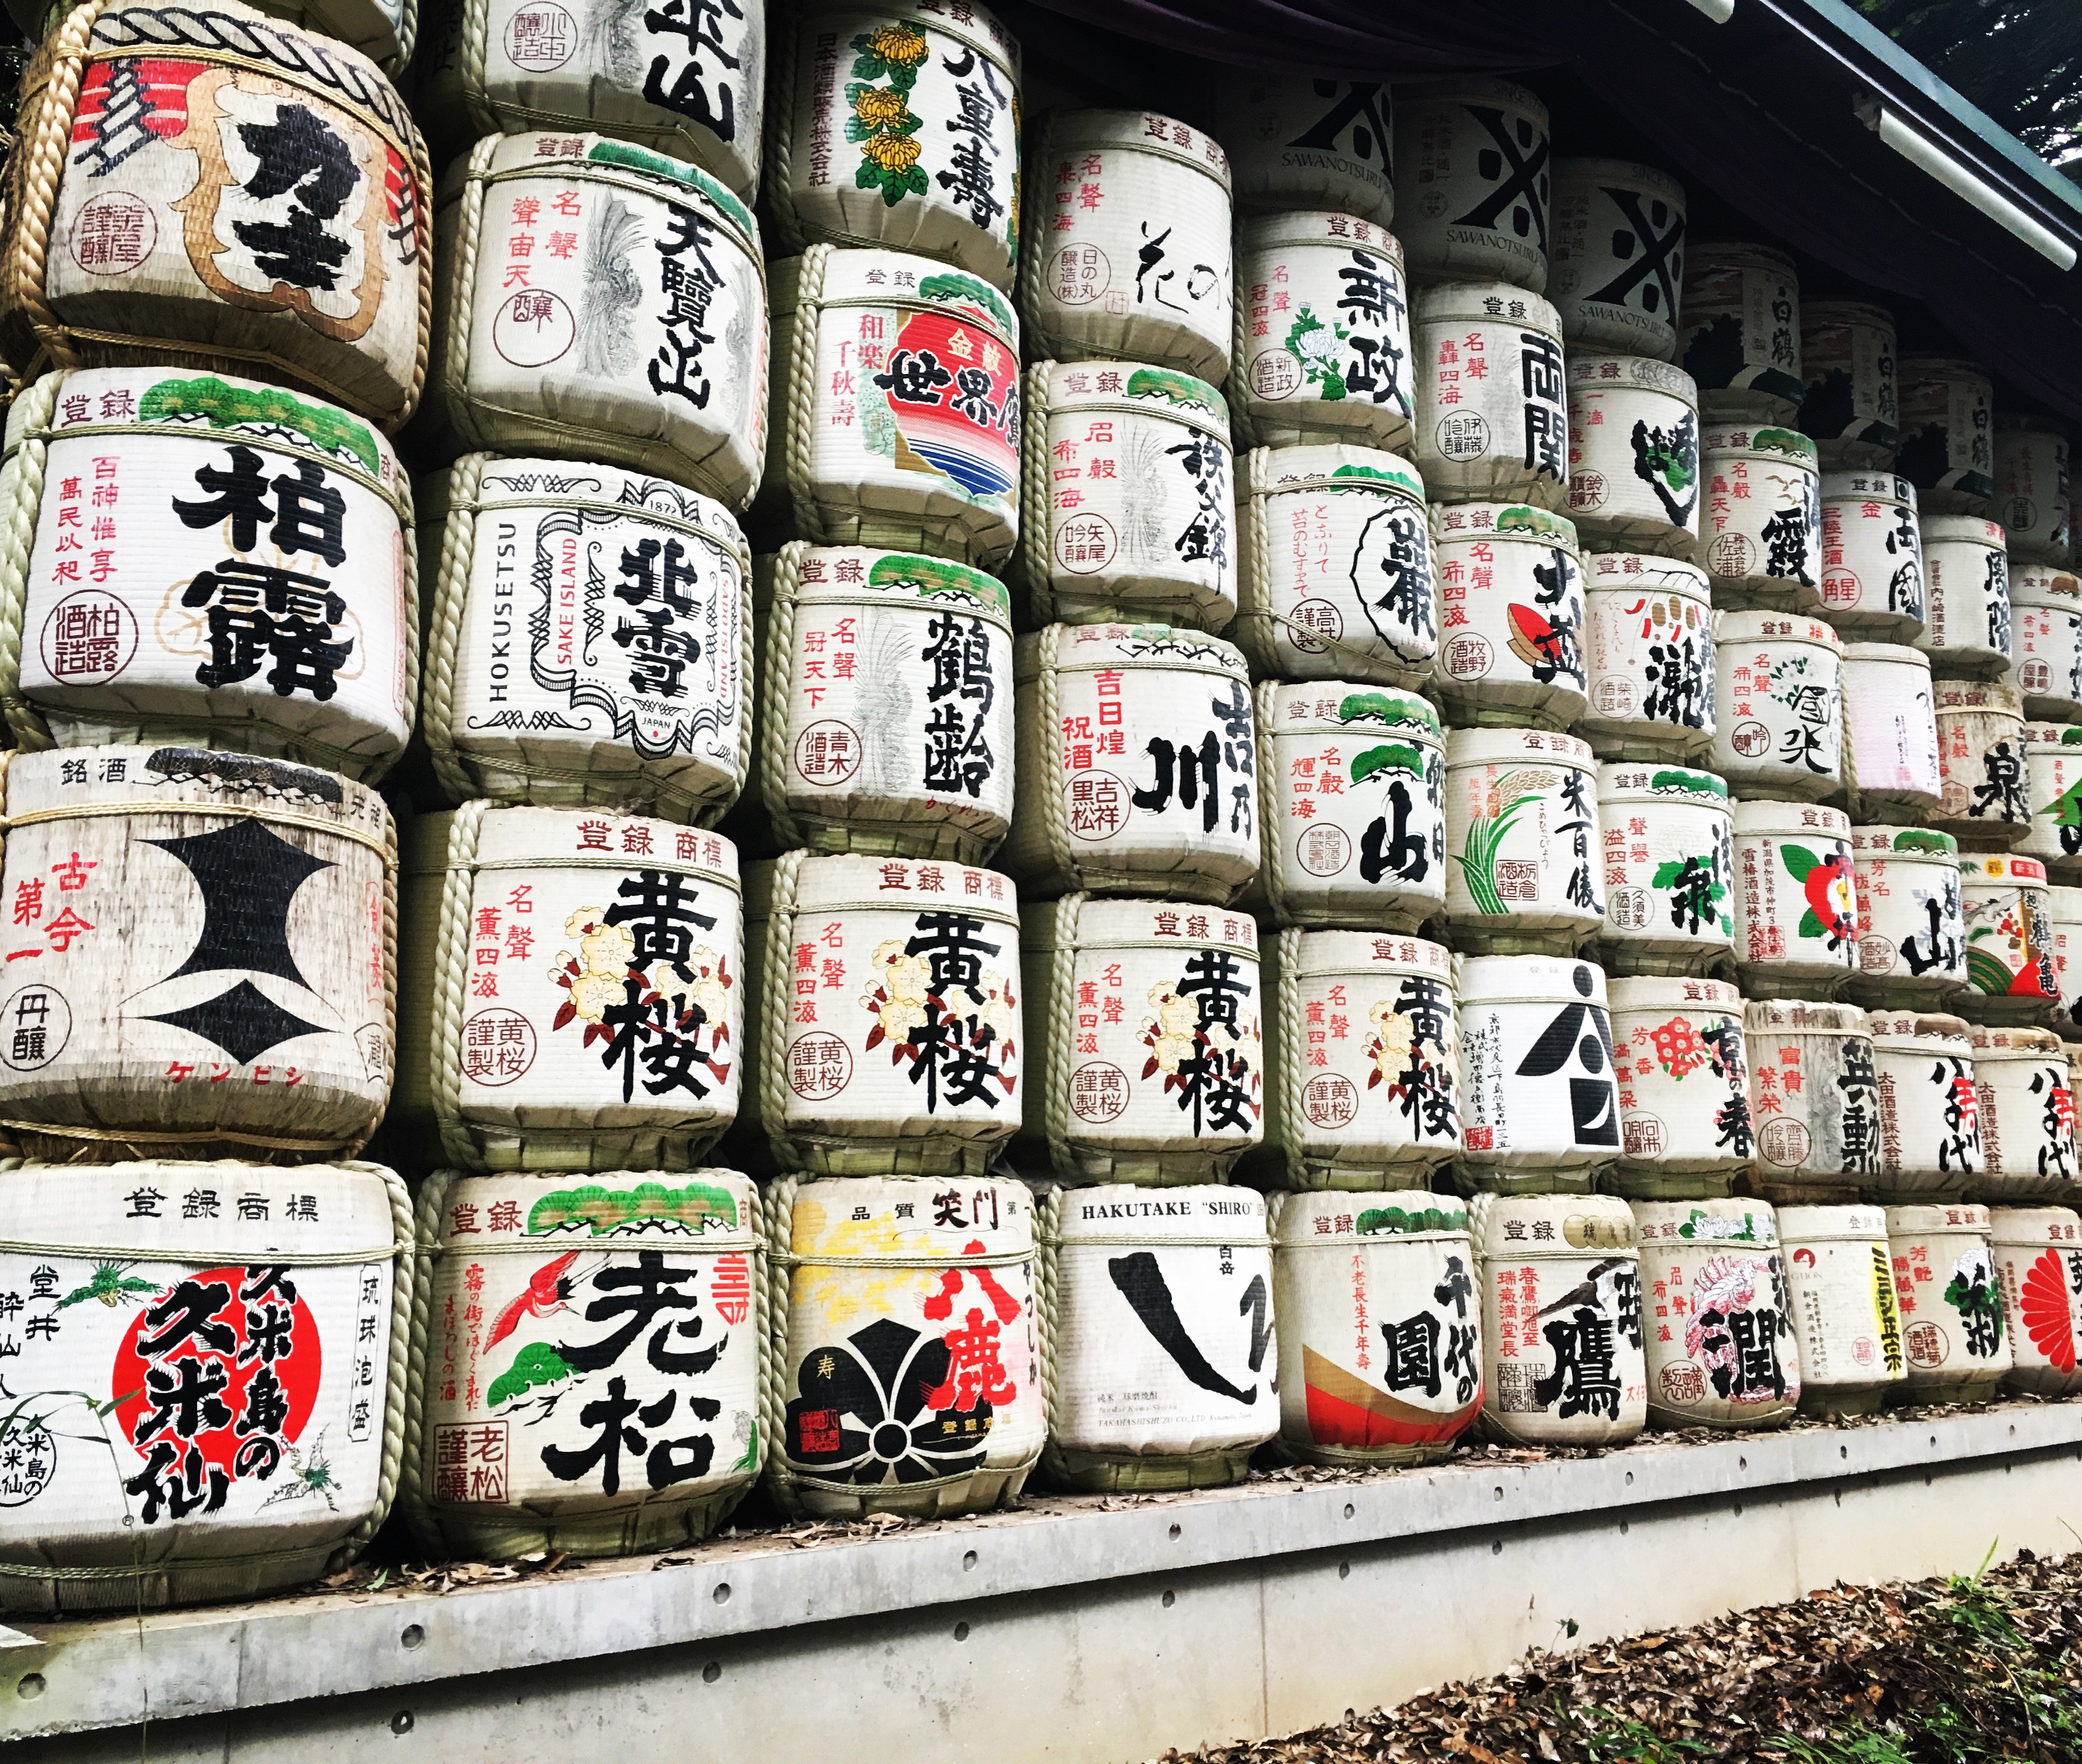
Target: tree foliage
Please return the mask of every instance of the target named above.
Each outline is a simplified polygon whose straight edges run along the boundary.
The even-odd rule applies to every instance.
[[[1855,0],[1867,17],[1977,106],[2051,162],[2082,158],[2082,0]]]

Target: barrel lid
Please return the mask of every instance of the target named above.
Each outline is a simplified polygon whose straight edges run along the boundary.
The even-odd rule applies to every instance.
[[[1869,1012],[1869,1026],[1877,1049],[1889,1048],[1894,1051],[1939,1052],[1962,1059],[1971,1057],[1967,1023],[1962,1018],[1947,1014],[1883,1009]]]
[[[1568,156],[1555,158],[1551,163],[1556,186],[1616,184],[1655,195],[1680,211],[1685,207],[1685,189],[1677,179],[1665,171],[1636,162],[1601,157]]]
[[[1258,448],[1246,457],[1243,474],[1245,495],[1255,497],[1288,491],[1358,493],[1398,496],[1422,503],[1426,495],[1422,478],[1415,468],[1391,452],[1343,443]]]
[[[1315,1191],[1287,1194],[1278,1206],[1274,1227],[1274,1242],[1281,1248],[1380,1243],[1401,1239],[1468,1240],[1469,1227],[1465,1204],[1456,1197],[1422,1190]]]
[[[877,27],[869,32],[866,45],[854,45],[879,54],[885,47],[884,64],[893,68],[914,67],[926,57],[915,47],[918,31],[929,30],[957,40],[993,60],[1017,82],[1022,54],[1018,40],[990,11],[973,0],[950,8],[941,0],[889,0],[876,9]],[[858,0],[809,0],[801,11],[804,18],[821,18],[840,13],[850,17],[862,11]]]
[[[1017,1255],[1032,1251],[1035,1201],[1026,1185],[1015,1180],[967,1179],[961,1185],[966,1224],[934,1226],[946,1214],[934,1202],[948,1188],[946,1181],[921,1177],[856,1177],[803,1181],[795,1193],[789,1222],[788,1240],[791,1253],[798,1256],[839,1255],[870,1263],[879,1255],[906,1261],[925,1258],[959,1261],[977,1254]],[[828,1233],[858,1219],[866,1227],[835,1240]],[[858,1278],[878,1278],[873,1269],[856,1266]]]
[[[116,744],[15,752],[0,783],[7,824],[131,811],[141,815],[225,811],[234,815],[280,815],[294,825],[332,830],[383,852],[394,836],[390,811],[375,789],[325,770],[233,751],[178,745]]]
[[[1928,655],[1905,645],[1865,642],[1846,643],[1842,650],[1847,667],[1852,663],[1914,667],[1927,676],[1931,671]]]
[[[1810,1241],[1884,1240],[1886,1235],[1885,1211],[1877,1205],[1823,1206],[1793,1205],[1777,1208],[1777,1222],[1781,1240],[1789,1246]]]
[[[1701,431],[1700,442],[1702,457],[1753,456],[1778,461],[1819,474],[1819,454],[1814,441],[1799,432],[1767,424],[1760,426],[1735,425]]]
[[[802,860],[794,886],[794,910],[821,911],[886,910],[908,912],[945,908],[997,924],[1015,926],[1019,923],[1016,885],[999,873],[952,862],[850,854],[810,855]]]
[[[1663,394],[1679,399],[1696,410],[1698,392],[1694,378],[1675,364],[1651,358],[1635,356],[1578,355],[1568,356],[1570,383],[1592,390],[1602,386],[1628,387]]]
[[[1485,1197],[1471,1210],[1478,1250],[1485,1257],[1512,1262],[1559,1257],[1594,1259],[1617,1252],[1631,1262],[1637,1239],[1634,1218],[1625,1201],[1601,1195],[1501,1195]]]
[[[2042,860],[2021,853],[1968,853],[1961,854],[1958,861],[1962,886],[1984,886],[2046,888],[2049,878]]]
[[[493,1193],[521,1200],[525,1209],[518,1236],[505,1240],[468,1233],[470,1248],[539,1251],[542,1243],[562,1238],[583,1239],[588,1249],[632,1240],[651,1249],[668,1244],[679,1249],[723,1240],[723,1247],[752,1248],[757,1185],[740,1172],[706,1167],[674,1172],[625,1170],[550,1176],[540,1172],[506,1171],[457,1175],[449,1200],[476,1204],[480,1212]],[[440,1241],[451,1241],[453,1204],[445,1209]]]
[[[1175,369],[1136,363],[1082,360],[1047,364],[1046,410],[1026,412],[1027,421],[1044,420],[1052,412],[1111,409],[1175,420],[1214,434],[1227,444],[1230,436],[1229,412],[1223,395],[1207,382]]]
[[[1200,171],[1217,183],[1227,199],[1232,178],[1226,153],[1212,137],[1180,120],[1140,110],[1081,108],[1055,110],[1039,119],[1039,144],[1030,149],[1032,162],[1038,164],[1046,155],[1067,149],[1133,149],[1169,158]]]
[[[1674,592],[1703,601],[1710,601],[1710,583],[1705,572],[1693,563],[1671,558],[1628,552],[1613,553],[1600,552],[1583,558],[1587,592]]]
[[[1852,828],[1850,842],[1857,858],[1875,859],[1883,856],[1899,860],[1950,862],[1958,856],[1957,838],[1934,829],[1884,826],[1864,826]]]
[[[1077,894],[1054,902],[1026,905],[1021,911],[1022,954],[1070,946],[1079,949],[1224,946],[1232,949],[1254,966],[1258,960],[1258,927],[1247,911],[1166,900],[1102,899]],[[1074,915],[1074,932],[1067,940],[1064,933]]]
[[[2050,605],[2067,612],[2082,611],[2082,579],[2073,570],[2052,566],[2013,561],[2008,576],[2012,604]]]
[[[1719,613],[1715,632],[1716,643],[1804,642],[1819,646],[1840,655],[1844,648],[1840,639],[1828,623],[1812,617],[1763,610],[1730,610]]]
[[[997,577],[950,560],[910,553],[863,547],[807,545],[798,543],[793,597],[798,603],[882,603],[914,600],[926,608],[954,609],[966,617],[980,616],[1010,631],[1009,592]]]
[[[30,1163],[8,1172],[8,1205],[0,1226],[0,1255],[30,1247],[41,1257],[76,1245],[82,1257],[102,1262],[110,1245],[137,1260],[192,1265],[280,1264],[293,1269],[305,1256],[349,1260],[360,1252],[368,1263],[389,1261],[397,1251],[393,1196],[398,1177],[371,1164],[268,1165],[233,1160],[182,1161],[152,1159],[119,1162],[91,1168]],[[256,1207],[223,1207],[218,1216],[202,1219],[171,1201],[141,1210],[140,1193],[157,1189],[162,1196],[188,1194],[198,1186],[255,1196],[268,1204]],[[315,1194],[316,1210],[291,1203]]]
[[[1991,1228],[1990,1209],[1981,1204],[1955,1201],[1937,1203],[1916,1203],[1890,1206],[1885,1209],[1885,1223],[1889,1237],[1955,1236],[1988,1236]]]
[[[1802,309],[1803,335],[1809,328],[1819,325],[1861,324],[1883,330],[1891,338],[1896,326],[1891,311],[1872,303],[1850,300],[1802,301]]]
[[[1999,523],[1977,516],[1931,514],[1924,516],[1920,523],[1921,537],[1926,550],[1933,543],[1953,542],[1981,545],[1999,551],[2006,549],[2008,540],[2006,531]]]
[[[738,893],[741,889],[738,852],[733,842],[722,835],[668,821],[602,810],[515,806],[489,807],[480,823],[471,868],[619,868],[631,871],[647,869],[693,878]],[[405,867],[407,874],[425,874],[449,867],[446,840],[437,841],[415,840]]]
[[[1319,246],[1386,258],[1401,272],[1405,257],[1400,241],[1385,227],[1360,217],[1331,210],[1300,210],[1243,215],[1237,219],[1238,255],[1292,246]]]
[[[1847,1004],[1789,1000],[1749,1000],[1744,1005],[1745,1033],[1803,1033],[1867,1037],[1869,1034],[1866,1012],[1858,1007]]]
[[[1545,102],[1527,87],[1499,77],[1470,75],[1454,79],[1395,84],[1395,103],[1398,110],[1414,104],[1432,103],[1460,104],[1469,101],[1511,106],[1537,117],[1545,128],[1549,114]]]
[[[2024,702],[2017,688],[2004,680],[1974,681],[1949,680],[1935,682],[1935,712],[1939,717],[1949,713],[1958,714],[1975,713],[2013,718],[2022,722]]]
[[[1447,767],[1491,764],[1550,764],[1591,769],[1597,764],[1589,744],[1579,738],[1553,731],[1516,728],[1450,729],[1446,735]]]
[[[1352,975],[1376,973],[1414,975],[1435,978],[1451,983],[1452,954],[1443,945],[1419,937],[1385,932],[1341,930],[1310,930],[1285,933],[1293,938],[1291,971],[1296,977],[1335,975]]]
[[[2059,1207],[1997,1207],[1991,1209],[1990,1233],[1992,1241],[2008,1246],[2034,1247],[2043,1244],[2068,1244],[2082,1241],[2082,1216],[2072,1209]]]
[[[1518,539],[1549,547],[1557,544],[1574,550],[1579,548],[1578,532],[1572,520],[1545,510],[1518,503],[1468,503],[1435,507],[1432,512],[1439,541],[1443,546],[1477,540]]]
[[[1873,469],[1825,472],[1821,478],[1821,495],[1823,502],[1890,501],[1905,504],[1912,512],[1917,507],[1916,487],[1911,480],[1890,472]]]
[[[1289,733],[1379,732],[1437,745],[1443,744],[1443,732],[1436,709],[1420,696],[1364,683],[1325,680],[1275,684],[1269,700],[1273,709],[1259,732],[1272,738]]]
[[[1418,324],[1446,322],[1468,323],[1498,322],[1544,330],[1559,338],[1560,314],[1552,303],[1519,286],[1503,281],[1436,282],[1417,291],[1413,316]]]
[[[1685,282],[1688,284],[1709,268],[1726,265],[1747,265],[1766,268],[1797,282],[1797,272],[1793,259],[1784,252],[1752,240],[1695,239],[1687,242]],[[1688,295],[1688,304],[1696,304]]]
[[[1780,1241],[1775,1209],[1764,1202],[1746,1198],[1719,1197],[1697,1200],[1636,1201],[1630,1203],[1642,1252],[1680,1244],[1692,1248],[1772,1248]]]
[[[1852,830],[1848,817],[1844,811],[1819,805],[1759,800],[1737,801],[1731,806],[1734,834],[1795,837],[1808,835],[1848,841]]]
[[[2064,1064],[2071,1061],[2063,1041],[2050,1029],[2025,1025],[2004,1026],[1972,1025],[1968,1037],[1977,1065],[2000,1060],[2041,1061],[2055,1058]]]
[[[1633,1012],[1692,1009],[1740,1013],[1743,1002],[1739,988],[1728,982],[1692,976],[1615,975],[1608,978],[1608,987],[1611,1013],[1615,1018]]]
[[[1121,1184],[1064,1189],[1055,1223],[1059,1241],[1066,1246],[1083,1240],[1115,1244],[1125,1240],[1148,1240],[1161,1245],[1166,1239],[1214,1247],[1269,1243],[1269,1223],[1265,1196],[1245,1187],[1207,1185],[1160,1188]]]
[[[651,187],[661,200],[682,201],[691,195],[756,262],[763,259],[757,225],[751,212],[741,199],[702,168],[643,146],[593,133],[558,131],[531,133],[504,137],[481,166],[472,155],[465,180],[471,183],[534,176],[546,181],[626,181]],[[573,142],[580,144],[577,154],[570,150]]]
[[[1014,356],[1018,353],[1020,331],[1017,316],[1002,293],[978,277],[926,257],[880,247],[826,250],[816,293],[816,305],[820,309],[841,305],[870,305],[957,314],[964,323],[978,326]],[[770,314],[778,322],[796,310],[801,301],[802,257],[778,260],[769,267]]]
[[[1231,643],[1195,630],[1157,625],[1073,625],[1057,624],[1014,639],[1015,683],[1022,684],[1038,678],[1044,665],[1060,671],[1145,668],[1164,671],[1200,673],[1229,678],[1248,685],[1250,669],[1241,652]]]
[[[1724,780],[1712,773],[1676,766],[1617,760],[1599,764],[1598,770],[1599,801],[1680,802],[1699,806],[1726,809],[1729,805],[1729,789]]]
[[[1456,963],[1456,989],[1462,1006],[1517,1003],[1587,1003],[1602,1008],[1608,1003],[1604,971],[1594,963],[1566,958],[1539,955],[1460,956]]]

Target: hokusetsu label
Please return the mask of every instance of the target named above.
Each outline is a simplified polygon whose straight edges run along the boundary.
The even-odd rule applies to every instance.
[[[41,443],[43,484],[27,566],[20,661],[22,692],[40,711],[62,718],[255,721],[279,744],[301,740],[371,765],[386,764],[404,744],[411,694],[402,515],[408,490],[386,438],[339,408],[249,381],[123,369],[80,371],[40,386],[53,396],[48,419],[36,428],[15,425],[6,482],[19,484],[29,448]]]
[[[203,12],[137,7],[111,9],[95,20],[51,221],[45,290],[61,315],[83,301],[209,302],[284,320],[272,347],[284,362],[323,364],[322,380],[366,388],[360,403],[376,415],[397,415],[405,398],[419,343],[420,286],[428,271],[420,240],[424,197],[414,164],[417,134],[395,91],[359,53],[239,7]]]
[[[120,1164],[89,1181],[50,1172],[19,1177],[0,1252],[0,1347],[13,1408],[0,1465],[0,1555],[67,1566],[69,1545],[99,1560],[112,1547],[154,1562],[174,1553],[206,1573],[212,1556],[244,1556],[255,1548],[324,1551],[367,1517],[378,1501],[394,1307],[392,1185],[368,1170],[145,1162]]]
[[[684,1176],[462,1177],[445,1189],[438,1225],[441,1248],[429,1283],[421,1463],[414,1467],[423,1498],[466,1519],[506,1518],[521,1524],[643,1506],[647,1517],[748,1480],[758,1467],[760,1403],[751,1183],[733,1172],[703,1169]]]

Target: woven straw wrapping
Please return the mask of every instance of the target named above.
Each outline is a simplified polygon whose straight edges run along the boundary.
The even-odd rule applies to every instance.
[[[323,397],[393,431],[413,413],[424,380],[432,303],[430,172],[425,147],[395,90],[363,55],[226,0],[201,13],[87,0],[46,39],[24,77],[20,133],[8,163],[0,242],[0,352],[24,381],[53,367],[151,365],[257,374]],[[226,207],[239,188],[221,145],[222,117],[268,126],[280,105],[309,117],[310,135],[282,136],[268,149],[283,179],[322,147],[351,158],[359,175],[330,215],[294,193],[264,196],[267,232],[240,238]],[[182,82],[182,131],[156,133],[136,114],[138,104],[168,104],[173,81]],[[148,96],[140,65],[154,69]]]

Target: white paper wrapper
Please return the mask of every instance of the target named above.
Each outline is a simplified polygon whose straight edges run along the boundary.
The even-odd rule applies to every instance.
[[[1922,633],[1926,608],[1921,539],[1914,484],[1890,471],[1824,473],[1821,484],[1823,612],[1840,633],[1871,641],[1909,643]]]
[[[1757,1200],[1636,1201],[1633,1205],[1642,1262],[1650,1417],[1657,1426],[1751,1429],[1782,1425],[1791,1419],[1801,1396],[1799,1361],[1791,1315],[1791,1297],[1773,1210]]]
[[[1745,1008],[1745,1037],[1759,1152],[1753,1180],[1773,1198],[1844,1200],[1879,1172],[1880,1108],[1870,1034],[1865,1012],[1846,1005],[1779,1000],[1750,1002]]]
[[[1698,547],[1702,484],[1696,388],[1683,370],[1644,356],[1572,355],[1569,362],[1569,515],[1591,544],[1690,558]]]
[[[1583,559],[1586,575],[1587,709],[1577,727],[1601,757],[1658,762],[1698,760],[1710,749],[1716,727],[1716,688],[1709,584],[1696,566],[1673,558],[1626,552],[1599,552]]]
[[[1784,613],[1817,611],[1822,607],[1824,552],[1819,469],[1812,441],[1789,428],[1737,423],[1730,426],[1709,425],[1701,432],[1701,471],[1705,486],[1700,556],[1713,579],[1717,607],[1763,608]]]
[[[2011,670],[2012,642],[2008,562],[2001,527],[1979,516],[1937,515],[1927,510],[1920,523],[1928,586],[1928,625],[1916,645],[1931,655],[1933,671],[1944,677],[1996,680]]]
[[[1724,982],[1695,977],[1621,977],[1609,983],[1622,1135],[1622,1157],[1612,1180],[1616,1190],[1633,1200],[1724,1193],[1733,1177],[1747,1169],[1755,1151],[1740,999],[1735,988]]]
[[[1944,785],[1935,713],[1936,693],[1928,659],[1918,650],[1902,645],[1855,642],[1845,646],[1843,664],[1844,714],[1850,784],[1862,815],[1908,814],[1921,818],[1938,808]]]
[[[1435,283],[1416,296],[1413,337],[1415,352],[1417,405],[1414,458],[1436,500],[1522,500],[1558,513],[1568,507],[1568,414],[1558,314],[1547,301],[1506,280]]]
[[[1925,1008],[1957,996],[1967,981],[1964,920],[1958,883],[1957,843],[1950,835],[1919,827],[1865,826],[1852,828],[1850,837],[1859,919],[1858,966],[1849,991],[1860,1002],[1873,1005]]]
[[[1600,956],[1612,973],[1698,974],[1716,966],[1734,946],[1735,878],[1730,802],[1724,781],[1709,773],[1621,761],[1599,768],[1599,850],[1604,874],[1605,918],[1599,933]]]
[[[1443,610],[1437,688],[1452,717],[1461,727],[1498,725],[1568,728],[1583,715],[1586,703],[1584,573],[1573,524],[1540,507],[1510,503],[1467,503],[1435,511]]]
[[[2082,579],[2068,570],[2012,559],[2009,574],[2012,666],[2008,678],[2021,691],[2028,717],[2069,722],[2082,721]]]
[[[1901,1201],[1928,1194],[1963,1194],[1979,1171],[1981,1163],[1978,1102],[1968,1026],[1961,1018],[1945,1015],[1875,1010],[1869,1016],[1881,1114],[1879,1176],[1867,1185],[1869,1194],[1885,1201]]]
[[[2004,1320],[2014,1363],[2004,1387],[2049,1397],[2069,1395],[2082,1388],[2082,1369],[2077,1366],[2077,1298],[2082,1295],[2082,1221],[2066,1207],[2019,1208],[1997,1206],[1991,1214],[1991,1251],[2002,1291]]]
[[[1799,425],[1816,443],[1827,470],[1886,470],[1891,467],[1899,437],[1894,322],[1891,314],[1879,307],[1852,301],[1812,301],[1802,305],[1801,357],[1807,390],[1800,406]]]
[[[1834,631],[1819,618],[1770,612],[1739,611],[1720,615],[1716,634],[1717,718],[1712,766],[1739,796],[1785,801],[1819,800],[1837,794],[1842,781],[1842,646]]]
[[[1734,890],[1735,962],[1745,991],[1754,996],[1836,987],[1857,967],[1859,913],[1848,820],[1840,811],[1814,805],[1745,801],[1734,806],[1733,827],[1736,884]]]
[[[1454,730],[1446,738],[1446,838],[1452,864],[1446,890],[1446,915],[1461,950],[1473,953],[1537,949],[1570,954],[1599,930],[1604,920],[1595,764],[1587,745],[1573,737],[1536,730]]]
[[[1986,1401],[2012,1366],[2012,1347],[2004,1322],[2003,1293],[1989,1240],[1991,1223],[1986,1206],[1957,1203],[1897,1206],[1886,1209],[1886,1223],[1907,1362],[1907,1383],[1912,1400]]]
[[[1460,1071],[1463,1081],[1461,1180],[1479,1189],[1536,1194],[1587,1189],[1597,1171],[1618,1157],[1622,1141],[1604,973],[1589,962],[1536,955],[1460,958],[1456,988],[1460,1007]]]
[[[1877,1206],[1791,1206],[1779,1209],[1780,1231],[1787,1265],[1802,1378],[1802,1410],[1813,1415],[1868,1413],[1881,1404],[1889,1386],[1905,1380],[1906,1362],[1883,1211]]]
[[[2050,1031],[2032,1026],[1976,1026],[1971,1034],[1982,1140],[1983,1172],[1973,1190],[1974,1198],[2000,1206],[2031,1200],[2068,1201],[2076,1197],[2078,1173],[2072,1080],[2068,1050]]]
[[[2064,428],[2055,423],[2026,416],[1998,414],[1994,428],[1995,498],[1990,512],[2004,527],[2012,558],[2058,567],[2071,562],[2071,488],[2069,439]]]

